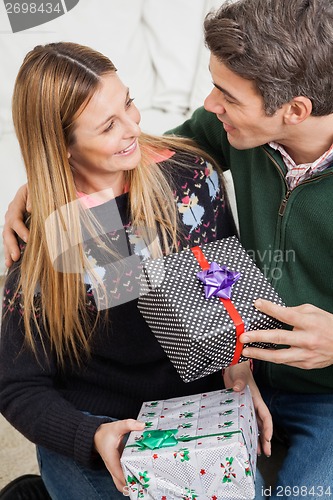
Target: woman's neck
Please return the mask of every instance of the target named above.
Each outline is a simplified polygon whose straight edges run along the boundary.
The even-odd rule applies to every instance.
[[[123,194],[126,189],[125,182],[125,177],[124,172],[116,172],[109,176],[83,177],[79,175],[75,175],[75,183],[77,191],[84,194],[89,195],[101,193],[103,197],[107,195],[109,199],[114,198]]]

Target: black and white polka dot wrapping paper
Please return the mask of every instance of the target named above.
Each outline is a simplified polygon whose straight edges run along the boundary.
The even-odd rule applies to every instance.
[[[190,249],[144,263],[141,291],[138,306],[143,316],[183,380],[188,382],[210,374],[230,365],[233,359],[236,343],[235,325],[218,297],[205,298],[203,285],[195,275],[202,269]],[[230,270],[240,272],[242,277],[233,285],[231,301],[244,321],[245,331],[253,330],[281,328],[281,323],[255,309],[253,305],[255,299],[260,297],[282,305],[282,301],[273,288],[246,252],[236,237],[230,237],[201,246],[202,252],[209,263],[215,261],[221,266],[226,265]],[[261,347],[266,347],[266,344],[252,344]],[[247,359],[241,356],[240,362]]]

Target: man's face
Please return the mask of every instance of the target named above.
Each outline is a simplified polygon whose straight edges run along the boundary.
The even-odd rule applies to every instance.
[[[263,99],[258,91],[253,81],[245,79],[230,70],[213,55],[210,56],[210,70],[212,77],[214,87],[205,100],[204,106],[206,110],[216,114],[217,118],[221,121],[226,132],[229,141],[232,146],[238,149],[249,149],[266,143],[271,141],[282,142],[283,138],[283,119],[284,107],[277,110],[273,116],[266,116],[264,109]]]

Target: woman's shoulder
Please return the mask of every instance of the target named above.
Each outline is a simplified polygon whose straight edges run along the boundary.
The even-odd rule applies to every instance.
[[[184,182],[182,181],[193,182],[198,186],[202,181],[206,182],[212,176],[217,179],[219,176],[218,172],[211,162],[206,159],[198,153],[179,150],[173,152],[173,154],[159,163],[164,170],[172,177],[174,183],[177,184]]]
[[[176,191],[182,191],[185,197],[189,191],[204,194],[205,190],[211,192],[212,188],[215,192],[221,190],[221,180],[220,175],[216,168],[205,158],[199,154],[185,151],[177,151],[172,157],[162,163],[164,169],[170,177],[173,185]]]

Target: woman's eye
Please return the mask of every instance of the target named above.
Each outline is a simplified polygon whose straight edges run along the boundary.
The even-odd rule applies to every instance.
[[[126,102],[126,109],[129,108],[134,100],[134,98],[128,98],[128,100]],[[112,123],[111,121],[109,125],[104,131],[104,132],[108,132],[109,131],[113,128],[114,122],[113,120]]]
[[[108,127],[103,131],[106,132],[107,132],[111,130],[114,124],[114,122],[111,122]]]

